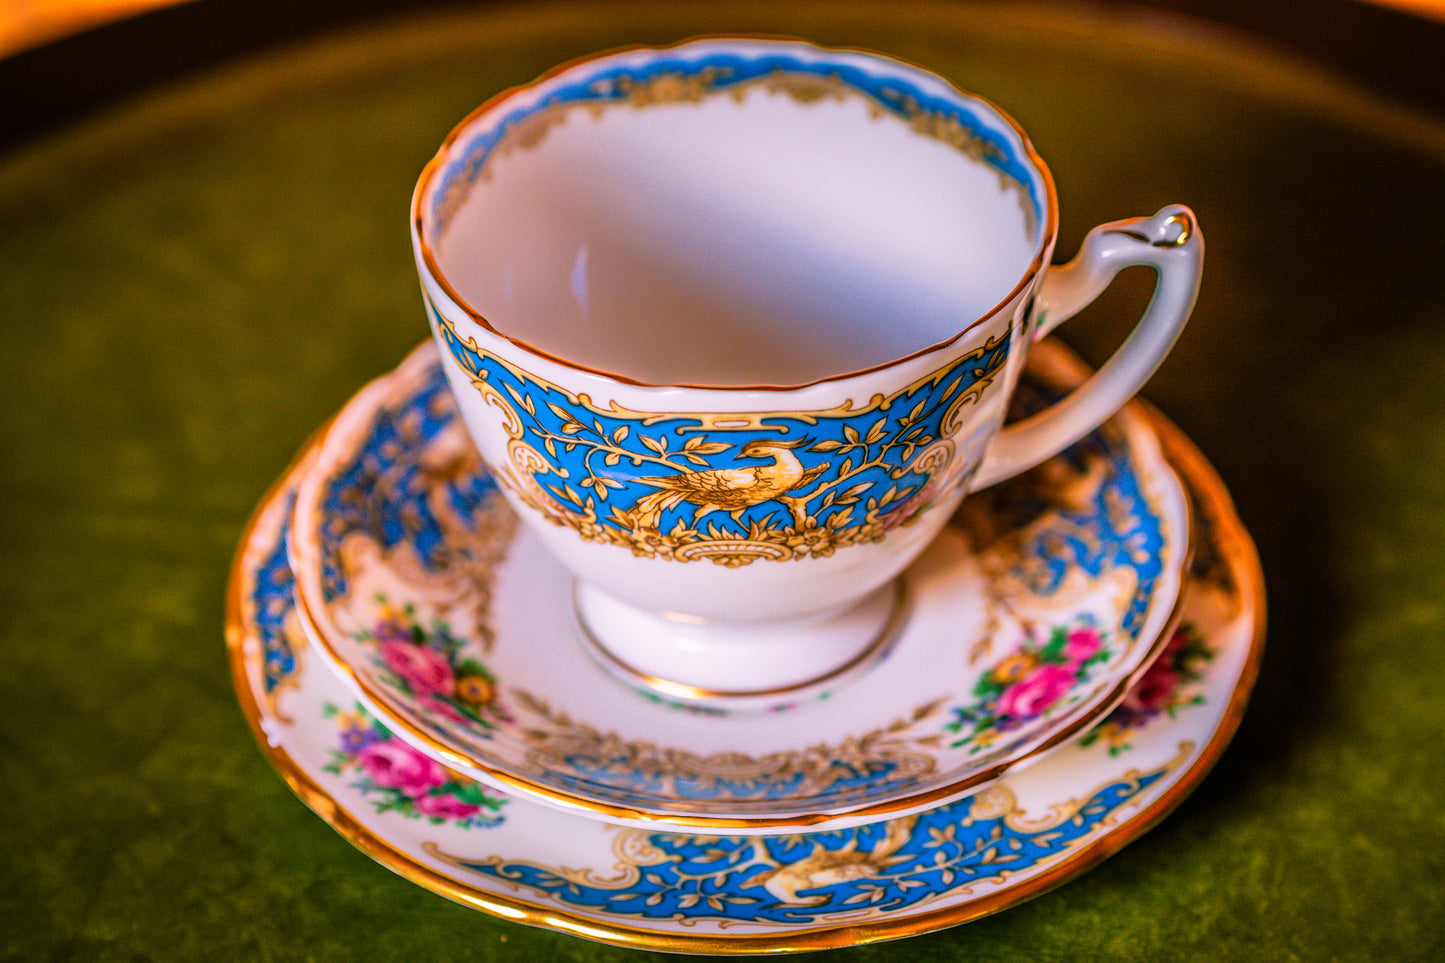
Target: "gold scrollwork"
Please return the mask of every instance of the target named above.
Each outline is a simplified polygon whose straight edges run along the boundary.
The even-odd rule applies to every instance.
[[[600,406],[482,349],[475,338],[461,338],[452,322],[433,312],[454,356],[489,406],[499,411],[508,440],[506,463],[495,467],[498,479],[523,503],[552,523],[573,529],[585,540],[627,548],[636,556],[681,561],[707,560],[727,566],[825,556],[846,547],[879,541],[891,529],[908,524],[943,495],[958,454],[951,435],[963,426],[962,408],[976,404],[1007,364],[1007,338],[1000,336],[889,395],[877,393],[861,406],[852,397],[826,410],[751,412],[640,412],[610,401]],[[812,429],[830,421],[833,437],[818,438]],[[808,465],[798,458],[801,451],[814,453]]]
[[[976,349],[888,394],[875,393],[862,405],[850,398],[826,409],[744,412],[688,411],[649,412],[626,407],[611,398],[604,408],[587,394],[578,394],[518,366],[504,358],[482,348],[474,337],[462,337],[454,322],[432,306],[432,315],[442,328],[447,341],[499,366],[516,381],[527,383],[565,398],[570,405],[603,415],[636,421],[647,428],[665,421],[684,420],[696,423],[672,429],[680,434],[713,430],[775,428],[772,423],[783,418],[814,425],[821,419],[857,416],[887,409],[923,388],[945,382],[957,369],[984,364],[971,372],[975,381],[963,389],[951,405],[950,414],[955,415],[967,404],[977,403],[1004,368],[1007,352],[1000,351],[1010,335],[991,335]],[[507,386],[505,396],[485,376],[460,358],[473,385],[491,404],[505,406],[511,437],[522,437],[522,422],[516,417],[515,406],[535,414],[535,401]]]
[[[760,87],[770,93],[785,95],[802,104],[816,103],[826,99],[842,102],[858,92],[835,76],[790,72],[780,70],[750,83],[736,85],[732,91],[736,99],[743,100],[749,87]],[[869,98],[874,117],[880,114],[882,110]]]
[[[511,439],[519,439],[523,437],[524,427],[517,412],[503,395],[499,392],[485,379],[474,375],[470,380],[473,386],[490,406],[501,412],[504,418],[503,428]]]
[[[897,893],[924,887],[919,899],[965,894],[981,883],[997,883],[1068,858],[1070,853],[1091,845],[1151,784],[1182,766],[1196,751],[1192,741],[1180,741],[1176,756],[1147,771],[1131,769],[1100,784],[1091,792],[1051,804],[1043,814],[1032,815],[1009,786],[1001,783],[952,808],[890,820],[866,839],[860,831],[837,847],[804,835],[775,837],[780,846],[759,838],[738,849],[727,837],[658,834],[650,829],[619,829],[611,847],[615,864],[607,871],[510,860],[497,856],[473,860],[450,854],[433,841],[421,844],[430,857],[469,872],[483,871],[512,888],[530,887],[564,903],[575,901],[614,906],[646,887],[654,891],[649,907],[672,893],[676,909],[668,918],[683,925],[704,916],[721,916],[738,907],[761,911],[759,888],[778,906],[793,909],[829,906],[840,894],[834,888],[854,883],[840,906],[824,913],[836,920],[839,912],[857,918]],[[1030,840],[1050,852],[1021,858],[1022,840]]]
[[[691,103],[699,102],[713,92],[719,81],[731,74],[731,70],[714,67],[707,67],[695,73],[663,72],[639,80],[625,75],[591,85],[598,94],[622,93],[628,106],[645,107],[658,104]]]
[[[721,559],[723,563],[745,564],[744,560],[763,559],[781,561],[793,557],[792,549],[786,545],[746,539],[717,539],[679,547],[674,554],[679,561],[688,561],[706,559]]]
[[[890,780],[906,780],[924,776],[936,769],[937,761],[930,750],[937,740],[937,735],[915,735],[916,726],[940,712],[942,699],[925,703],[892,722],[834,744],[820,744],[800,750],[785,750],[756,756],[734,751],[702,755],[645,741],[630,740],[576,721],[531,693],[513,689],[513,703],[538,721],[524,728],[530,743],[526,759],[538,772],[605,771],[646,783],[652,792],[729,799],[752,798],[744,787],[753,786],[759,799],[780,784],[787,784],[793,798],[809,798],[836,791],[840,773],[888,770]]]

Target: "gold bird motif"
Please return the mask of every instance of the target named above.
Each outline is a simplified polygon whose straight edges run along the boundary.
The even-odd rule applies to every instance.
[[[803,896],[804,891],[825,889],[846,882],[879,875],[892,866],[907,861],[907,857],[893,855],[911,839],[917,816],[910,816],[887,822],[885,835],[870,850],[859,851],[856,837],[839,850],[826,850],[819,842],[808,856],[760,875],[754,880],[782,903],[805,906],[826,904],[832,898],[826,894]]]
[[[660,489],[639,499],[631,512],[638,528],[658,529],[662,513],[686,501],[698,506],[697,517],[716,511],[726,511],[736,520],[749,508],[770,500],[779,501],[790,510],[795,527],[801,528],[806,517],[802,499],[790,494],[812,482],[831,465],[826,462],[806,469],[791,450],[805,443],[805,439],[786,441],[774,439],[757,439],[746,443],[737,451],[741,458],[772,458],[771,464],[681,472],[675,475],[640,477],[632,480]]]

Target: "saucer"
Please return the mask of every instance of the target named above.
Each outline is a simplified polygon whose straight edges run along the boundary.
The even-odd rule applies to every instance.
[[[569,810],[635,827],[762,833],[846,827],[919,812],[976,791],[1013,769],[1032,763],[1109,712],[1166,641],[1188,554],[1188,501],[1146,418],[1129,408],[1064,456],[973,501],[972,526],[950,526],[903,579],[908,616],[888,648],[875,652],[833,689],[803,694],[767,713],[705,711],[628,687],[591,657],[573,616],[570,579],[514,517],[475,454],[429,343],[350,402],[315,444],[310,466],[298,478],[291,548],[299,610],[318,650],[372,715],[421,752],[483,783]],[[1059,379],[1056,351],[1044,347],[1035,370]]]
[[[909,936],[969,921],[1044,893],[1090,868],[1148,830],[1182,801],[1218,759],[1239,721],[1258,667],[1263,634],[1263,590],[1257,556],[1217,477],[1177,429],[1145,412],[1195,500],[1197,549],[1182,598],[1182,619],[1149,669],[1102,724],[1030,767],[964,800],[866,827],[778,836],[693,836],[621,827],[495,791],[437,765],[368,713],[307,639],[294,599],[286,540],[297,484],[309,467],[301,460],[262,502],[240,546],[229,584],[227,642],[240,701],[263,751],[297,794],[353,844],[407,879],[491,915],[614,944],[665,951],[728,954],[812,950]]]

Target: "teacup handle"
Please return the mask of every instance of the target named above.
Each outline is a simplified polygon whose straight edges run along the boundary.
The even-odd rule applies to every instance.
[[[1153,297],[1135,328],[1107,363],[1079,388],[1041,412],[1003,429],[992,442],[970,487],[974,491],[1029,469],[1074,443],[1123,407],[1152,375],[1172,347],[1189,316],[1197,296],[1202,269],[1203,239],[1192,211],[1181,205],[1169,205],[1150,218],[1137,218],[1100,225],[1089,232],[1077,256],[1067,264],[1048,268],[1039,292],[1039,318],[1032,338],[1037,341],[1095,299],[1123,268],[1140,264],[1155,267],[1158,276]]]

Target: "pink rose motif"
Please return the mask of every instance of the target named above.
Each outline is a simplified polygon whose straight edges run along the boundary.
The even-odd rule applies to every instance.
[[[415,798],[422,797],[433,788],[445,784],[448,776],[438,763],[399,740],[392,739],[375,743],[365,748],[357,757],[358,763],[370,778],[380,786],[398,789],[408,796]]]
[[[415,798],[415,805],[419,813],[430,818],[447,819],[466,819],[478,812],[481,806],[464,802],[449,793],[436,795],[423,795]]]
[[[1168,657],[1175,655],[1188,646],[1191,640],[1189,632],[1184,627],[1178,627],[1172,634],[1161,653],[1159,662],[1172,661]]]
[[[1121,703],[1121,709],[1132,713],[1149,714],[1164,708],[1182,681],[1182,675],[1162,657],[1148,669],[1145,674],[1130,690]]]
[[[1091,629],[1076,629],[1070,633],[1064,645],[1063,654],[1070,665],[1077,666],[1091,658],[1099,652],[1102,647],[1102,640],[1097,630]]]
[[[440,692],[450,694],[454,685],[454,673],[448,662],[437,653],[426,647],[398,641],[388,641],[382,645],[382,656],[387,667],[401,677],[414,692],[421,693]]]
[[[933,499],[938,487],[931,479],[918,491],[881,517],[882,529],[885,533],[911,523],[923,509],[927,508]]]
[[[1064,696],[1074,684],[1075,676],[1074,670],[1055,664],[1041,666],[1008,687],[999,697],[998,710],[1001,715],[1019,719],[1037,716]]]
[[[465,726],[473,726],[473,721],[456,709],[452,704],[432,694],[427,694],[417,699],[417,707],[424,713],[430,716],[439,717],[450,724]]]

